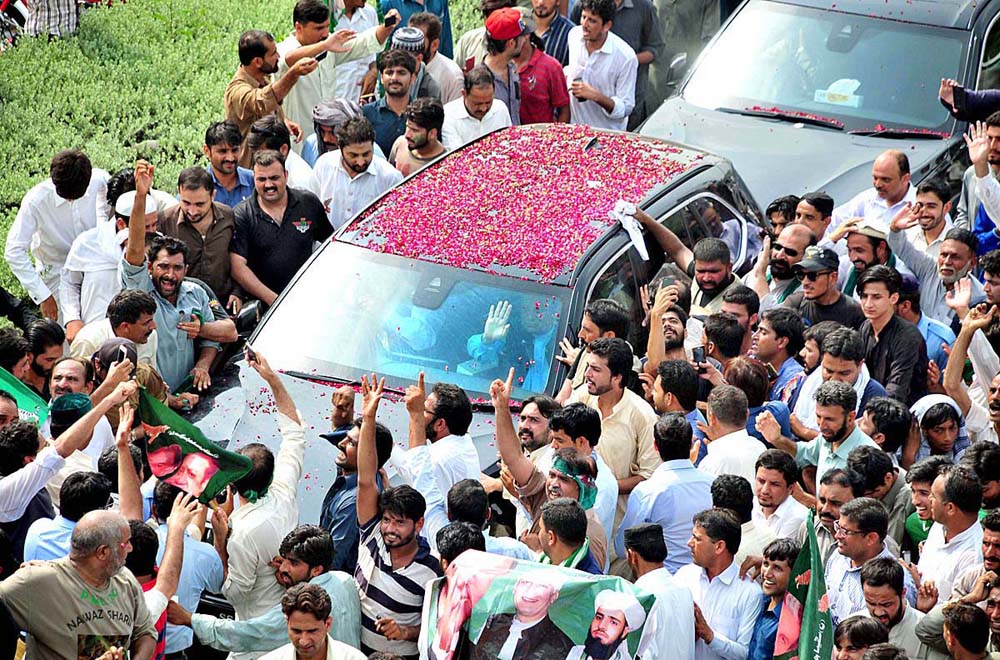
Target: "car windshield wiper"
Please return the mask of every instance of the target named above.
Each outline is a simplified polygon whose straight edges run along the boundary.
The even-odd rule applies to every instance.
[[[308,373],[292,370],[285,370],[280,372],[296,378],[314,382],[332,385],[346,385],[357,388],[361,386],[360,380],[353,380],[345,378],[325,375],[314,373]],[[491,400],[485,397],[483,398],[472,398],[470,401],[474,411],[493,411],[494,407]],[[401,396],[405,395],[404,389],[385,386],[384,390],[393,394]],[[520,403],[515,401],[511,401],[511,409],[520,409]]]
[[[913,129],[890,127],[877,127],[870,129],[861,129],[848,131],[853,135],[875,137],[879,137],[891,139],[946,139],[950,137],[948,133],[931,131],[924,129]]]
[[[835,119],[793,111],[788,111],[777,108],[764,108],[756,107],[743,109],[724,107],[718,107],[716,111],[739,115],[774,119],[794,123],[801,123],[843,131],[844,127],[843,123]]]

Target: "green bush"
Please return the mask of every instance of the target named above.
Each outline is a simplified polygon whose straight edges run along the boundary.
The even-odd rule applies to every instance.
[[[234,0],[131,0],[127,3],[84,10],[78,36],[52,42],[42,39],[22,39],[17,47],[0,54],[0,151],[7,163],[0,171],[0,243],[4,240],[22,199],[31,186],[47,177],[50,157],[61,149],[77,147],[87,152],[95,166],[112,172],[132,164],[139,155],[156,164],[155,186],[170,191],[181,169],[205,161],[200,151],[206,126],[223,117],[223,92],[238,65],[237,42],[239,33],[250,28],[268,30],[282,40],[290,31],[293,0],[256,1]],[[451,6],[456,37],[479,21],[469,8],[479,5],[477,0],[461,0]],[[14,291],[23,292],[5,263],[0,268],[0,284]]]

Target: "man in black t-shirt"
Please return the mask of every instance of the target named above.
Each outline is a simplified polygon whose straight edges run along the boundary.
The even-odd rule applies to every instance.
[[[859,305],[851,299],[840,292],[838,285],[839,256],[833,250],[817,246],[810,246],[805,251],[804,258],[792,269],[802,285],[802,291],[789,296],[785,301],[784,305],[798,311],[805,320],[811,325],[824,321],[835,321],[853,329],[858,329],[865,320],[864,316]]]
[[[288,187],[284,158],[278,151],[262,150],[253,155],[253,168],[255,191],[235,208],[235,230],[230,247],[230,255],[233,279],[251,296],[270,306],[312,253],[317,244],[327,239],[333,232],[323,205],[313,193]]]

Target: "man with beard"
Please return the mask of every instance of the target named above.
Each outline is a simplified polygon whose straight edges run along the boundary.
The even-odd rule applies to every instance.
[[[27,566],[0,583],[0,600],[13,617],[18,628],[27,632],[27,654],[35,658],[108,657],[103,655],[113,648],[130,651],[128,657],[138,660],[150,660],[156,647],[157,634],[140,587],[130,572],[122,570],[131,548],[129,523],[119,513],[101,510],[89,513],[78,522],[71,539],[72,549],[68,557],[34,566]],[[44,616],[37,616],[39,606],[44,609]]]
[[[180,203],[159,214],[157,228],[162,234],[182,240],[188,247],[190,259],[188,276],[198,278],[206,283],[231,313],[237,314],[242,306],[239,287],[232,281],[229,248],[235,229],[233,209],[217,201],[216,186],[208,172],[200,168],[187,168],[180,173],[177,184]]]
[[[379,196],[402,180],[402,174],[384,159],[374,157],[374,144],[378,134],[367,118],[355,118],[347,121],[341,128],[338,134],[339,151],[326,153],[318,159],[315,168],[316,176],[319,182],[321,197],[329,206],[329,226],[337,230]],[[292,272],[296,272],[301,263]]]
[[[573,646],[572,641],[549,617],[548,610],[557,599],[565,577],[563,573],[552,570],[527,572],[520,577],[513,589],[514,614],[503,613],[490,617],[471,653],[472,660],[545,660],[564,658]]]
[[[337,468],[337,477],[324,498],[319,524],[330,533],[334,544],[334,555],[331,564],[331,570],[352,572],[357,563],[358,541],[359,532],[356,507],[358,482],[357,450],[361,421],[359,417],[353,421],[351,428],[336,446],[338,450],[335,461]],[[375,439],[379,470],[386,464],[392,451],[393,439],[391,432],[382,424],[376,422]]]
[[[918,637],[916,630],[926,616],[910,603],[908,591],[911,587],[904,579],[906,570],[893,557],[880,557],[865,562],[860,569],[860,580],[862,588],[864,608],[863,612],[885,625],[889,631],[889,643],[903,649],[910,658],[918,658],[926,660],[942,660],[947,657],[927,647]]]
[[[684,345],[687,334],[688,315],[677,303],[679,287],[675,285],[662,286],[656,295],[650,315],[649,335],[647,343],[647,359],[643,369],[644,374],[654,375],[659,365],[668,360],[688,360]]]
[[[302,136],[301,127],[293,121],[286,118],[282,109],[282,102],[289,94],[300,77],[314,72],[319,64],[313,57],[302,57],[279,78],[272,82],[270,76],[278,71],[280,56],[274,38],[270,33],[259,30],[248,30],[241,34],[238,47],[240,66],[225,90],[224,99],[226,119],[234,123],[242,137],[242,144],[239,163],[245,167],[251,164],[250,154],[245,144],[251,125],[263,116],[274,113],[287,124],[290,132],[299,140]],[[354,34],[345,31],[334,35],[331,40],[339,42],[330,47],[330,51],[347,50],[340,42]]]
[[[403,136],[397,138],[389,155],[389,160],[404,177],[414,174],[447,151],[440,141],[440,137],[444,119],[444,109],[440,100],[429,98],[420,98],[410,105],[407,111],[406,131]]]
[[[606,589],[597,594],[594,602],[595,612],[584,645],[573,646],[565,660],[632,660],[628,650],[627,636],[641,627],[646,619],[646,612],[633,594],[626,592],[619,592]]]
[[[660,462],[653,444],[652,428],[656,420],[655,412],[644,399],[625,386],[626,380],[631,371],[633,355],[626,341],[618,338],[600,338],[589,344],[585,374],[586,391],[575,392],[571,400],[582,403],[600,412],[602,420],[601,441],[597,450],[618,481],[618,501],[615,522],[619,523],[625,511],[628,495],[634,487],[649,477]]]
[[[832,553],[825,563],[824,572],[827,581],[830,611],[834,624],[838,623],[864,607],[865,601],[861,579],[861,568],[869,561],[876,558],[887,558],[891,561],[896,561],[885,542],[888,523],[888,512],[882,503],[872,498],[863,497],[852,500],[841,508],[839,521],[833,525],[837,551]],[[917,590],[913,579],[908,572],[904,572],[906,600],[915,607],[917,600]],[[899,594],[904,595],[904,589],[899,589]]]
[[[673,573],[691,561],[690,549],[685,545],[691,534],[693,515],[712,506],[711,486],[713,481],[712,477],[695,468],[690,459],[692,440],[692,426],[681,412],[665,412],[654,425],[654,443],[663,462],[646,481],[639,484],[629,496],[626,511],[615,536],[615,553],[624,559],[627,546],[627,529],[645,523],[655,523],[661,530],[667,554],[664,566]]]
[[[495,78],[492,72],[483,64],[472,69],[465,74],[462,96],[444,105],[445,116],[442,131],[442,141],[446,149],[453,150],[471,141],[498,129],[511,126],[512,120],[506,105],[500,100],[495,98]]]
[[[49,319],[40,319],[31,323],[26,330],[25,337],[29,345],[29,368],[20,379],[46,401],[50,398],[48,379],[54,365],[62,357],[65,334],[62,328],[56,321]]]
[[[442,35],[442,21],[436,15],[427,11],[421,11],[411,15],[408,21],[408,25],[418,29],[424,34],[425,40],[423,55],[423,63],[426,71],[437,84],[441,91],[441,103],[447,103],[460,97],[464,78],[464,74],[461,68],[449,57],[439,51]]]
[[[574,347],[568,338],[561,339],[560,346],[564,354],[555,358],[570,368],[570,374],[556,398],[561,403],[565,403],[573,393],[584,386],[584,378],[587,365],[588,348],[591,343],[600,338],[616,338],[627,339],[630,325],[628,313],[620,303],[607,298],[590,301],[585,308],[578,333],[579,347]]]
[[[319,157],[326,153],[340,150],[337,135],[340,129],[349,119],[364,116],[361,107],[357,102],[341,98],[324,100],[313,108],[312,116],[315,133],[305,140],[302,152],[302,158],[314,169]],[[375,156],[384,158],[385,154],[381,152],[376,142],[375,147]]]
[[[420,533],[423,526],[426,501],[419,491],[408,485],[401,485],[378,492],[376,483],[377,467],[377,452],[375,444],[375,424],[379,403],[384,391],[384,379],[376,381],[374,376],[371,384],[362,376],[363,414],[358,446],[358,480],[357,513],[360,532],[358,565],[354,574],[361,600],[361,650],[368,654],[377,651],[412,657],[418,653],[417,642],[420,631],[420,614],[426,586],[443,574],[439,561],[431,552],[428,542]]]
[[[597,468],[596,484],[598,491],[593,507],[595,513],[606,533],[606,542],[609,547],[618,498],[618,484],[613,473],[596,449],[601,435],[601,420],[598,412],[582,404],[577,403],[550,409],[544,432],[545,444],[541,449],[529,454],[529,458],[542,474],[547,474],[553,464],[556,452],[562,449],[574,448],[579,456],[590,456]],[[538,418],[541,410],[534,401],[543,397],[531,397],[522,402],[521,421],[517,432],[523,447],[531,452],[531,446],[538,446],[538,440],[526,426],[525,413]],[[527,510],[519,510],[518,532],[523,533],[532,524]],[[527,421],[533,425],[538,423]]]
[[[605,565],[608,533],[598,518],[595,506],[599,490],[596,480],[597,468],[590,455],[593,451],[590,441],[597,431],[594,416],[574,405],[568,406],[552,416],[566,415],[568,423],[564,428],[559,420],[555,420],[557,438],[552,440],[561,446],[555,447],[550,466],[545,473],[525,456],[515,435],[509,405],[513,374],[512,368],[507,381],[495,380],[491,386],[490,395],[496,412],[497,444],[504,464],[509,471],[519,500],[527,510],[532,525],[520,538],[536,551],[541,549],[538,540],[541,523],[541,508],[546,502],[565,497],[578,501],[586,512],[588,545],[600,567]],[[564,437],[566,431],[584,437]],[[578,452],[577,447],[587,445],[585,453]]]
[[[203,151],[210,164],[206,169],[214,181],[215,191],[214,201],[234,209],[244,199],[250,196],[253,190],[253,171],[238,165],[243,137],[236,123],[227,120],[211,124],[206,131]]]
[[[235,325],[230,321],[205,321],[214,319],[208,295],[200,285],[183,281],[187,273],[187,245],[171,237],[158,237],[152,241],[147,254],[142,214],[153,176],[153,167],[141,159],[136,166],[136,199],[129,224],[129,233],[122,264],[121,276],[123,288],[139,289],[151,294],[157,303],[154,321],[158,330],[157,363],[158,369],[171,390],[176,390],[190,374],[194,389],[205,390],[211,385],[209,369],[220,347],[219,340],[235,340]]]
[[[864,321],[864,316],[858,304],[848,296],[844,295],[837,285],[838,279],[839,258],[833,250],[818,246],[812,246],[805,249],[804,258],[792,268],[795,276],[802,285],[802,291],[793,294],[785,300],[783,305],[799,312],[802,317],[812,325],[825,321],[834,321],[855,329],[859,328]]]
[[[945,323],[956,330],[967,309],[986,300],[983,287],[975,276],[967,277],[975,271],[978,240],[970,231],[959,228],[949,230],[940,245],[936,260],[917,248],[900,232],[917,225],[927,208],[920,205],[920,200],[936,196],[930,193],[923,193],[918,195],[918,203],[914,206],[907,205],[890,223],[889,243],[907,263],[920,283],[921,310],[930,317]]]
[[[394,142],[405,132],[406,112],[410,102],[410,88],[414,82],[418,63],[413,54],[405,50],[395,49],[385,54],[381,59],[379,66],[380,79],[386,95],[378,100],[365,104],[362,108],[363,113],[374,129],[375,141],[385,155],[389,153]]]
[[[854,223],[849,220],[831,235],[838,243],[846,234],[846,254],[840,257],[838,277],[842,292],[847,296],[860,301],[860,292],[858,288],[858,279],[864,271],[876,265],[885,265],[902,274],[912,274],[909,269],[889,248],[886,231],[865,222]]]
[[[987,405],[983,406],[979,401],[973,400],[965,386],[962,374],[970,346],[977,331],[984,330],[992,323],[996,313],[996,307],[988,307],[983,303],[970,311],[963,321],[944,372],[943,382],[946,392],[959,406],[965,419],[966,427],[973,442],[988,441],[996,444],[1000,430],[1000,374],[996,374],[990,381],[987,387]]]
[[[835,525],[839,520],[841,506],[863,495],[863,482],[861,476],[849,469],[837,469],[830,470],[819,480],[818,494],[815,499],[814,518],[819,555],[824,565],[836,547]],[[795,538],[801,548],[807,541],[807,520],[800,527]],[[889,542],[891,549],[896,549]]]
[[[1000,512],[994,511],[982,518],[983,535],[982,548],[983,562],[972,566],[960,575],[953,585],[948,601],[960,600],[966,603],[983,607],[983,601],[987,601],[986,608],[989,613],[991,606],[988,599],[996,601],[1000,599],[998,576],[1000,572]],[[925,643],[940,650],[944,650],[944,640],[942,635],[943,615],[943,608],[948,605],[946,601],[935,606],[917,626],[916,635]],[[1000,649],[1000,610],[994,613],[993,623],[996,624],[994,645]]]
[[[760,298],[760,309],[764,311],[780,305],[799,288],[800,284],[793,271],[793,266],[802,261],[806,248],[816,244],[816,237],[806,224],[789,224],[783,228],[769,249],[762,251],[753,271],[742,278],[744,283],[755,290]]]
[[[639,63],[635,51],[626,41],[611,31],[616,12],[615,0],[582,0],[580,24],[571,29],[567,37],[569,61],[565,71],[569,83],[571,123],[615,130],[626,130],[629,118],[636,106],[636,83]]]
[[[898,317],[895,312],[901,281],[900,275],[896,270],[883,265],[876,265],[866,270],[858,279],[858,287],[861,298],[862,310],[866,318],[859,331],[865,347],[865,363],[874,379],[883,385],[890,396],[910,406],[927,393],[927,353],[925,341],[916,326]],[[948,248],[947,242],[942,247],[941,257]]]
[[[878,446],[856,424],[858,395],[854,387],[844,382],[829,379],[815,390],[814,401],[815,418],[819,433],[809,442],[800,441],[792,443],[777,433],[765,434],[766,439],[777,447],[794,455],[800,468],[816,465],[816,478],[821,479],[828,470],[847,467],[847,460],[851,450],[861,445]]]
[[[484,64],[494,74],[494,98],[506,104],[513,125],[520,125],[521,84],[516,65],[513,60],[519,56],[528,40],[527,36],[531,31],[522,18],[520,10],[512,7],[506,7],[493,12],[486,20],[487,55],[484,59]]]
[[[822,357],[822,344],[826,337],[835,330],[842,328],[842,324],[835,321],[825,321],[808,326],[803,334],[804,345],[798,355],[807,376],[812,374],[820,365]]]
[[[569,51],[567,38],[570,30],[574,27],[574,23],[559,11],[560,0],[531,0],[532,14],[535,24],[534,32],[542,41],[544,52],[552,57],[564,67],[569,64]]]
[[[250,296],[270,307],[303,264],[308,260],[316,246],[330,236],[333,230],[327,218],[326,210],[318,198],[310,192],[288,187],[284,160],[279,152],[264,150],[254,154],[254,170],[255,192],[235,209],[235,229],[230,249],[230,259],[233,279]]]
[[[806,375],[802,366],[796,358],[803,348],[805,327],[802,318],[794,311],[781,306],[763,311],[759,324],[754,332],[752,349],[758,360],[770,365],[777,375],[772,384],[767,399],[787,403],[791,400],[792,394]]]
[[[361,617],[357,586],[348,574],[331,569],[330,562],[334,554],[334,545],[328,532],[316,525],[299,525],[286,535],[280,543],[278,554],[272,563],[275,570],[274,577],[280,587],[287,589],[300,584],[310,584],[322,588],[329,596],[337,613],[329,634],[333,639],[358,649]],[[194,633],[202,644],[218,650],[258,657],[288,642],[286,622],[280,603],[276,601],[272,607],[255,617],[237,620],[189,611],[177,601],[168,605],[168,622],[176,626],[186,626],[193,629]]]
[[[519,76],[523,79],[520,118],[522,124],[545,123],[556,122],[567,123],[570,117],[568,89],[563,69],[559,62],[542,50],[542,40],[532,31],[515,63],[518,67]],[[533,24],[529,22],[529,30]]]
[[[691,316],[701,318],[722,310],[723,295],[728,289],[744,285],[733,275],[730,249],[724,240],[716,238],[703,238],[696,243],[693,250],[689,249],[671,230],[656,221],[648,214],[641,210],[637,210],[635,217],[646,230],[650,232],[666,255],[693,280],[691,291]]]

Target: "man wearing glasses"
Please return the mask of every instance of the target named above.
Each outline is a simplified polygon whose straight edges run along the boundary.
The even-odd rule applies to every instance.
[[[818,246],[806,247],[803,259],[792,268],[796,278],[802,284],[802,291],[789,296],[785,301],[784,305],[798,311],[811,326],[823,321],[835,321],[853,329],[858,329],[865,322],[865,317],[857,303],[840,292],[838,285],[839,256],[831,249]]]
[[[804,224],[791,224],[784,227],[776,237],[769,251],[761,253],[754,270],[744,277],[744,284],[755,290],[760,298],[760,312],[765,311],[783,304],[789,297],[800,289],[801,284],[795,276],[793,268],[802,261],[806,249],[818,242],[815,234]]]
[[[888,525],[888,511],[881,502],[872,498],[862,497],[849,501],[841,507],[839,521],[834,523],[834,534],[836,549],[826,561],[825,572],[831,615],[835,624],[851,615],[866,608],[861,579],[861,568],[868,560],[878,557],[894,558],[885,543]],[[915,607],[917,590],[909,571],[904,571],[904,593],[911,607]]]

